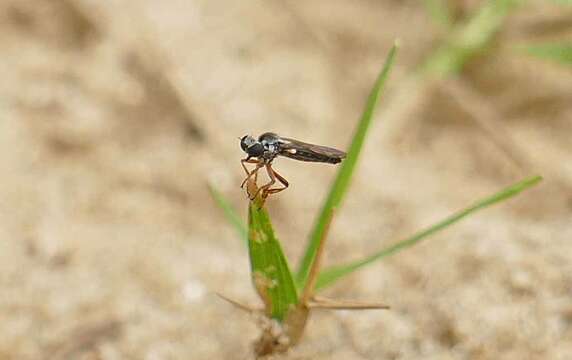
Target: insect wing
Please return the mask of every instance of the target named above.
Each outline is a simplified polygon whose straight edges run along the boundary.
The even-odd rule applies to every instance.
[[[329,147],[302,142],[294,139],[286,138],[281,138],[280,145],[280,155],[290,158],[302,161],[315,162],[320,162],[336,164],[342,161],[346,157],[346,153],[342,151]]]

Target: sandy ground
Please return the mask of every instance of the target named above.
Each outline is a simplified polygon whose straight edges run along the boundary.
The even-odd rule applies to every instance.
[[[480,214],[418,246],[360,272],[327,291],[328,296],[385,301],[393,310],[382,312],[317,312],[312,316],[304,341],[284,359],[572,359],[572,70],[525,57],[509,47],[524,41],[570,39],[572,11],[535,3],[512,15],[491,52],[471,62],[461,76],[452,82],[408,85],[407,76],[432,48],[443,32],[427,16],[418,1],[264,1],[174,0],[164,1],[2,0],[0,10],[0,359],[249,359],[258,332],[251,318],[212,295],[216,291],[246,302],[258,303],[250,283],[246,250],[208,194],[206,184],[210,180],[242,211],[246,206],[237,136],[271,131],[308,141],[345,148],[373,79],[394,39],[399,37],[403,46],[347,200],[335,219],[327,252],[327,264],[357,258],[415,231],[472,202],[526,176],[541,173],[547,178],[542,185],[507,203]],[[291,259],[297,259],[336,167],[279,160],[275,166],[290,180],[291,188],[268,201],[277,231]]]

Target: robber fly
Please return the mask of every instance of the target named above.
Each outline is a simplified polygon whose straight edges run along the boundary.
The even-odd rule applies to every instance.
[[[258,170],[265,167],[270,179],[268,183],[260,187],[254,197],[261,191],[264,199],[271,194],[277,193],[287,188],[289,184],[287,180],[272,168],[272,161],[278,156],[282,156],[301,161],[336,164],[342,161],[346,156],[345,152],[329,147],[311,144],[280,136],[274,133],[268,132],[261,135],[256,139],[250,135],[246,135],[241,138],[240,144],[243,151],[247,153],[247,157],[241,160],[241,164],[247,175],[241,186],[242,188],[253,174],[256,178]],[[251,171],[247,170],[246,163],[252,163],[256,164],[255,168]],[[271,188],[276,182],[277,179],[283,186],[276,188]]]

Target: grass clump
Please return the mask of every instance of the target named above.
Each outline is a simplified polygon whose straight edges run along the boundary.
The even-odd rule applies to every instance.
[[[213,188],[211,190],[214,198],[240,236],[247,238],[251,267],[251,275],[254,286],[264,305],[262,309],[245,306],[229,299],[233,304],[263,317],[262,334],[254,347],[258,356],[285,351],[298,342],[302,335],[310,312],[313,308],[336,309],[388,309],[384,304],[327,299],[316,296],[316,291],[335,284],[339,279],[379,260],[408,248],[478,211],[506,200],[535,185],[541,180],[540,176],[531,177],[484,198],[425,229],[407,238],[362,259],[320,270],[321,259],[324,249],[328,230],[336,209],[341,205],[349,187],[378,102],[388,77],[397,52],[397,45],[394,45],[390,52],[366,102],[364,110],[356,129],[346,158],[339,170],[311,233],[297,272],[293,274],[291,268],[272,227],[271,220],[264,204],[264,200],[260,195],[248,203],[248,227],[246,228],[224,197]],[[258,189],[254,179],[250,179],[247,184],[249,194],[256,194]]]

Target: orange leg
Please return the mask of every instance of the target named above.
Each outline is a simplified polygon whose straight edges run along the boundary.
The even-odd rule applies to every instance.
[[[268,196],[268,195],[277,193],[282,191],[289,187],[289,183],[285,178],[270,167],[268,167],[267,170],[270,169],[269,174],[271,174],[281,183],[282,183],[283,187],[270,189],[270,188],[266,189],[264,197]]]
[[[263,168],[264,164],[258,160],[246,158],[241,160],[241,164],[247,175],[247,177],[245,178],[241,184],[241,188],[243,188],[246,183],[253,174],[255,177],[255,182],[257,179],[258,171],[262,166]],[[255,168],[251,171],[248,170],[245,164],[246,163],[253,163],[257,164]]]
[[[271,194],[277,193],[287,188],[289,185],[288,181],[282,176],[273,170],[270,164],[266,164],[266,169],[268,174],[271,180],[266,184],[260,187],[256,193],[253,198],[258,194],[261,190],[264,198]],[[276,179],[277,180],[284,185],[280,188],[275,188],[271,189],[271,186],[276,183]]]

